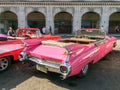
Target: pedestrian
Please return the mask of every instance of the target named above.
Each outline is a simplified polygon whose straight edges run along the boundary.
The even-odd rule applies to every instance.
[[[104,31],[104,27],[103,24],[100,28],[103,33]]]
[[[120,32],[118,24],[115,28],[115,32]]]
[[[15,35],[15,31],[11,28],[13,27],[9,27],[9,29],[7,35],[14,37]]]
[[[42,29],[42,33],[45,34],[46,34],[46,29],[45,25]]]
[[[104,26],[102,24],[101,29],[102,30],[104,30]]]
[[[50,25],[49,30],[49,32],[52,36],[52,29]]]
[[[20,27],[19,25],[16,31],[16,36],[18,36],[20,28]]]

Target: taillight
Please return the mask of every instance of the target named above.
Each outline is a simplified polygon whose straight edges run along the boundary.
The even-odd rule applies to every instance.
[[[59,69],[60,69],[60,74],[61,72],[62,76],[61,75],[62,79],[64,79],[70,74],[71,70],[71,65],[69,63],[65,63],[61,65]]]
[[[68,55],[68,52],[66,51],[62,54],[64,55]]]
[[[63,55],[69,55],[73,53],[71,50],[68,50],[64,52]]]
[[[63,73],[68,73],[68,68],[65,66],[60,66],[60,71]]]

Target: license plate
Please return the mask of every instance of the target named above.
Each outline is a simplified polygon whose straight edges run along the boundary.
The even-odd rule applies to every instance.
[[[45,66],[41,65],[36,65],[36,69],[45,73],[47,73],[47,68]]]

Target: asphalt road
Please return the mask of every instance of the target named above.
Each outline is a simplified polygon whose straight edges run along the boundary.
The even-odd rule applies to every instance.
[[[0,90],[120,90],[120,40],[118,40],[118,45],[112,52],[105,56],[105,57],[95,64],[91,66],[87,76],[83,78],[78,77],[76,76],[68,78],[65,80],[60,80],[57,73],[48,73],[47,74],[37,71],[36,70],[34,67],[31,67],[27,64],[23,64],[20,62],[15,62],[10,68],[10,69],[2,73],[0,73]]]

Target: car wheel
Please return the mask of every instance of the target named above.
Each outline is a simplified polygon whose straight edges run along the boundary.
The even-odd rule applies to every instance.
[[[7,70],[11,63],[11,62],[10,58],[6,57],[2,57],[4,58],[0,58],[0,72]]]
[[[81,77],[83,77],[87,75],[89,67],[89,64],[88,64],[84,66],[81,71],[79,75]]]

